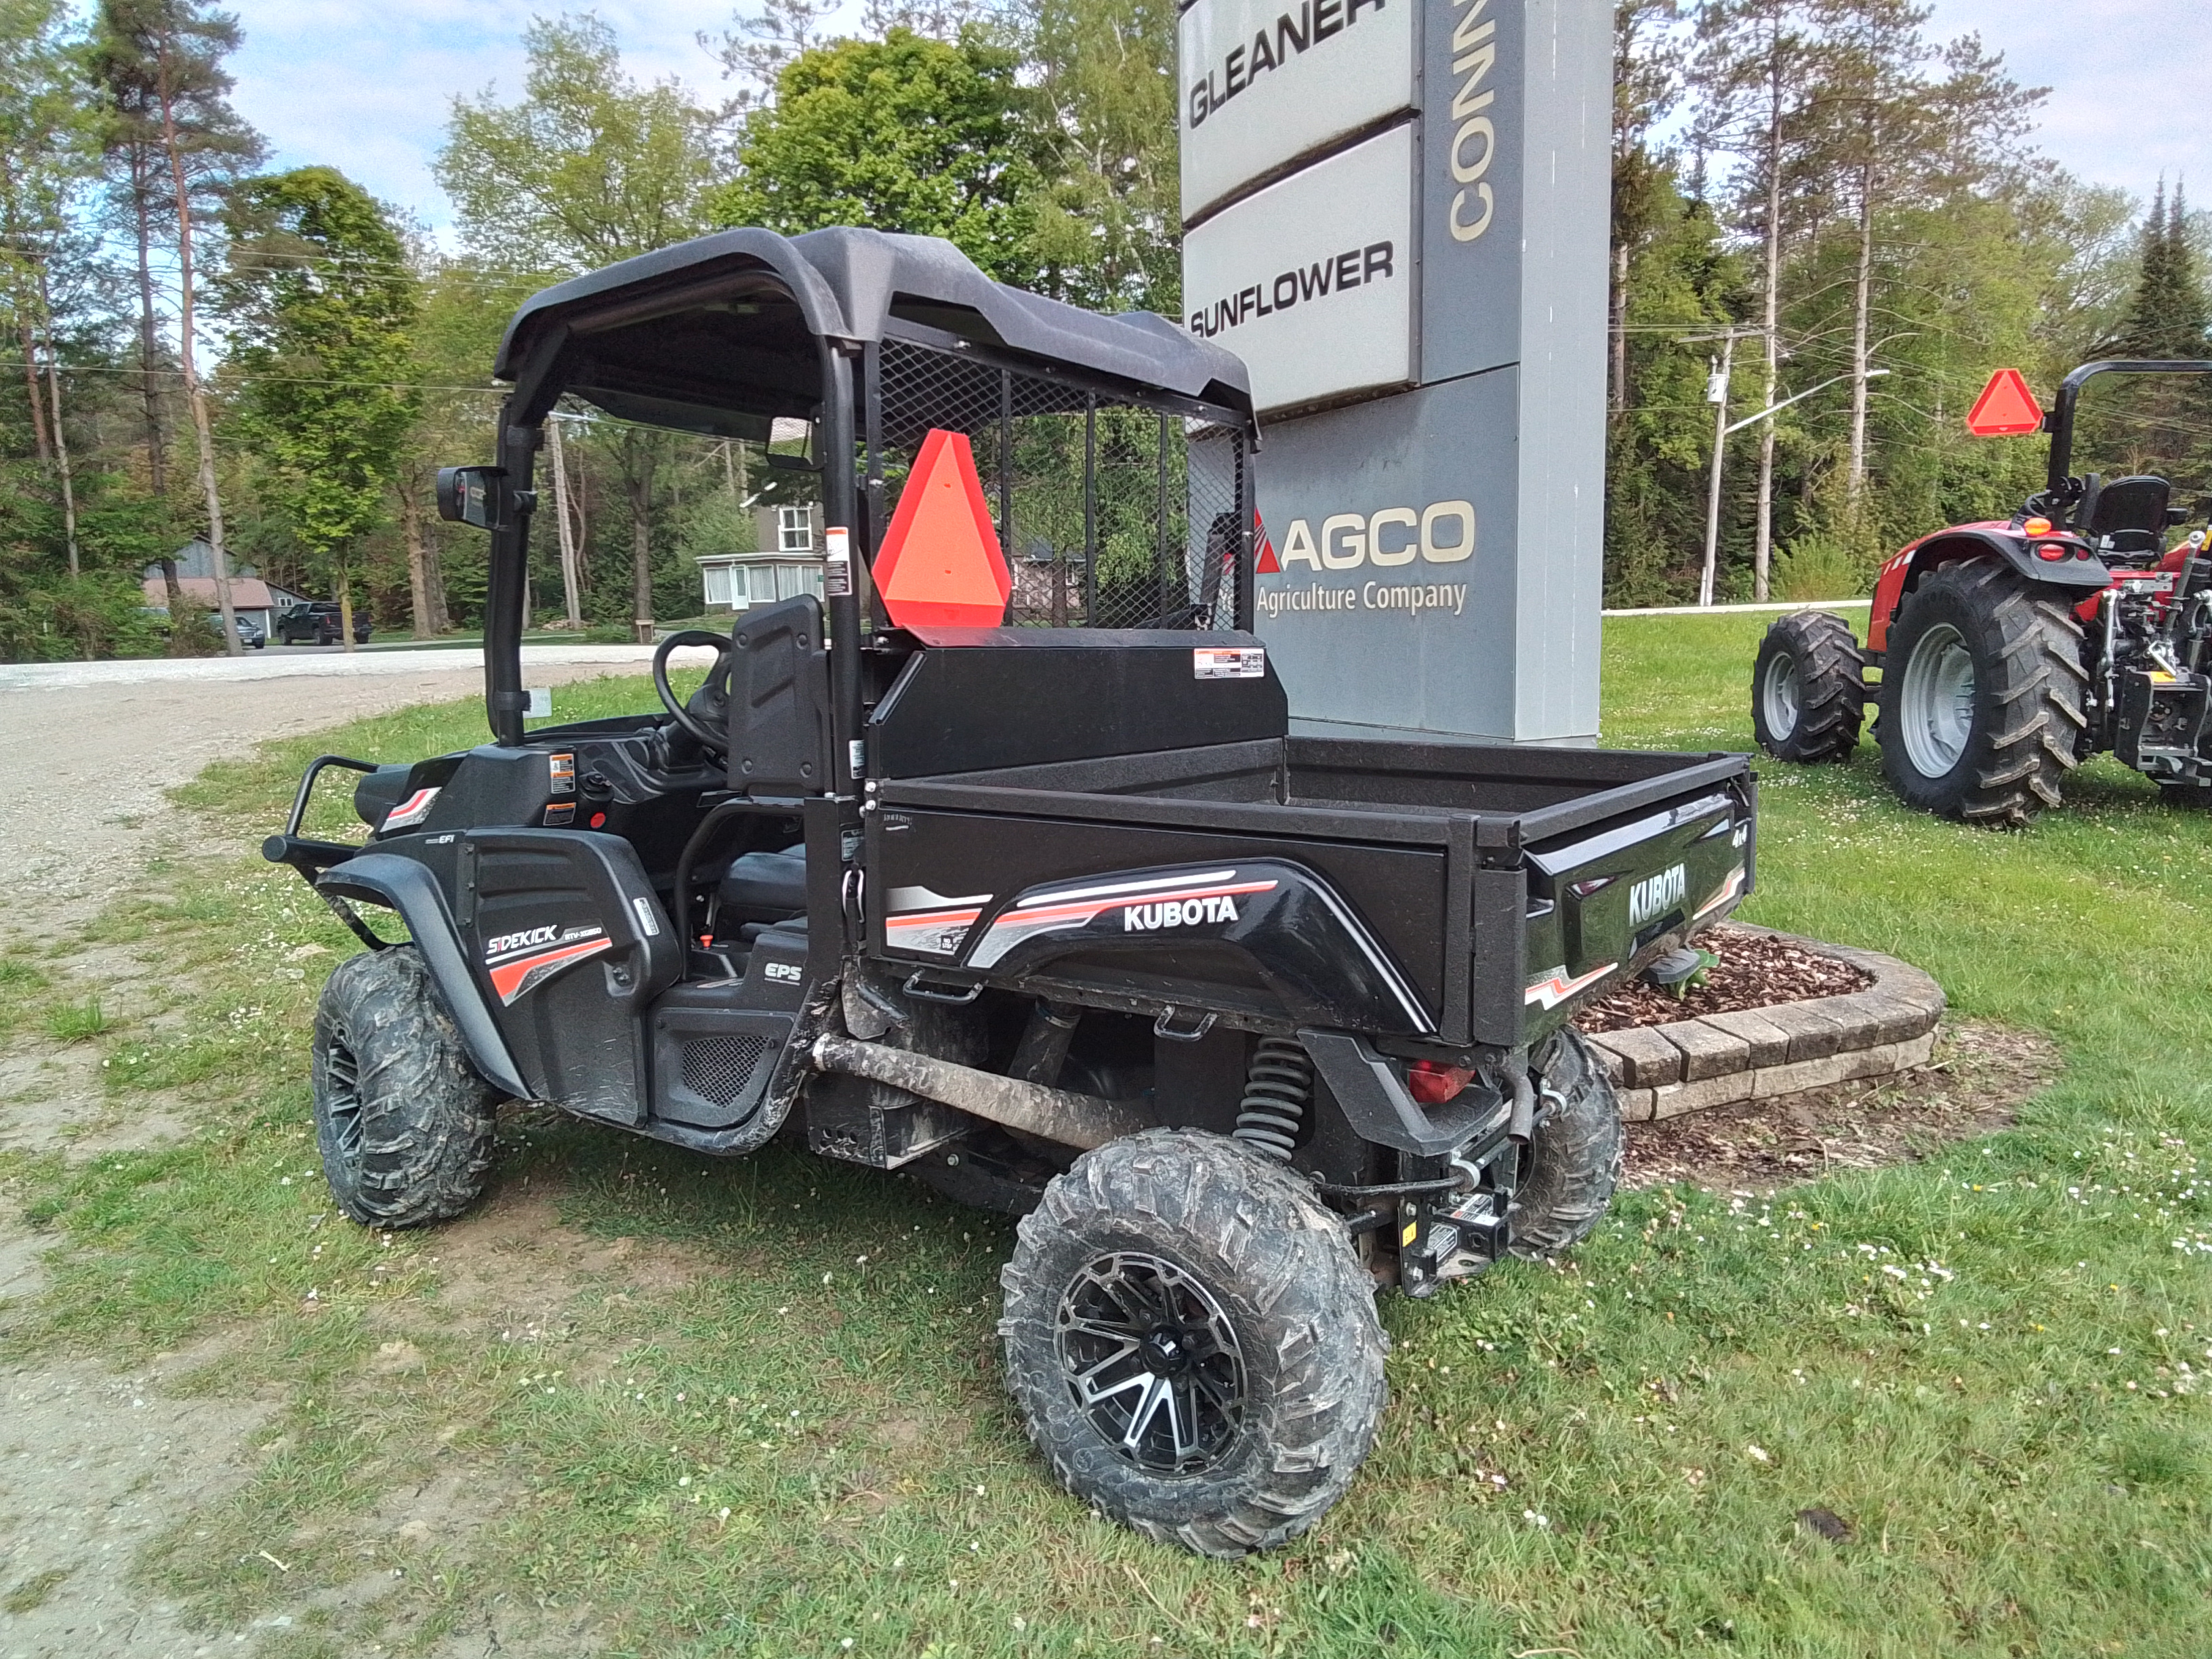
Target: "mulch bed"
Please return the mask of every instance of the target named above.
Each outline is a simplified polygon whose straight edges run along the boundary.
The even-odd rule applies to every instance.
[[[1909,1073],[1725,1106],[1659,1121],[1630,1123],[1623,1187],[1632,1189],[1683,1182],[1708,1190],[1751,1196],[1832,1173],[1885,1166],[1925,1158],[1947,1143],[1994,1133],[2012,1122],[2021,1103],[2051,1083],[2063,1068],[2056,1047],[2038,1034],[1983,1022],[1946,1019],[1929,1063]]]
[[[1651,1025],[1851,993],[1873,984],[1873,976],[1848,963],[1811,952],[1783,939],[1723,925],[1709,930],[1698,942],[1721,958],[1704,985],[1677,998],[1674,992],[1633,980],[1584,1005],[1573,1023],[1582,1030],[1595,1033]]]

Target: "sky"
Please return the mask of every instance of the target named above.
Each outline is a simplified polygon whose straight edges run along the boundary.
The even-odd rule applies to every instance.
[[[561,9],[555,0],[231,0],[246,35],[234,62],[239,110],[273,142],[275,165],[335,164],[385,199],[409,209],[435,230],[447,226],[451,214],[429,172],[453,97],[494,86],[503,100],[517,95],[524,76],[520,36],[532,14]],[[2040,114],[2039,144],[2058,163],[2092,182],[2119,185],[2147,200],[2161,174],[2196,184],[2197,205],[2212,208],[2212,102],[2204,76],[2212,59],[2212,4],[2206,0],[1935,0],[1931,33],[1948,36],[1974,29],[2005,56],[2017,80],[2053,88]],[[729,25],[733,0],[600,0],[594,9],[615,29],[631,72],[643,77],[677,76],[706,100],[724,95],[720,67],[695,41],[699,30],[718,34]]]

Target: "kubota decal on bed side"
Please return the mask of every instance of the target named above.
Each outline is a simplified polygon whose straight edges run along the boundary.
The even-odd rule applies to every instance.
[[[1296,1017],[1322,1023],[1368,1024],[1381,1030],[1428,1031],[1434,1022],[1412,983],[1364,921],[1316,872],[1287,861],[1256,860],[1236,864],[1115,871],[1029,886],[994,913],[988,900],[956,911],[909,914],[943,925],[937,950],[966,969],[1020,973],[1073,954],[1142,951],[1183,942],[1243,954]],[[886,939],[914,950],[914,941],[893,930],[909,913],[886,919]]]

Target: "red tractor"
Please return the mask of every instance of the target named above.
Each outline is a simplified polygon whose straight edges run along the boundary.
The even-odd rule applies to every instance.
[[[1872,702],[1885,776],[1910,805],[1979,826],[2017,828],[2059,801],[2066,775],[2083,759],[2106,750],[2154,780],[2171,801],[2212,805],[2212,552],[2203,529],[2168,548],[2168,533],[2212,510],[2212,498],[2188,509],[2171,504],[2174,487],[2162,477],[2069,477],[2075,416],[2082,384],[2100,374],[2212,375],[2212,361],[2093,362],[2069,373],[2045,416],[2014,370],[1998,371],[1968,419],[1978,435],[2051,434],[2047,484],[2009,520],[1955,525],[1910,544],[1881,568],[1863,649],[1843,617],[1812,610],[1788,614],[1766,631],[1753,669],[1753,714],[1758,743],[1775,758],[1807,763],[1843,760],[1858,743],[1863,705]]]

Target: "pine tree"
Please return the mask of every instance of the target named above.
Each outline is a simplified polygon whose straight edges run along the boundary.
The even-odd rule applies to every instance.
[[[2113,357],[2197,359],[2206,356],[2208,328],[2212,314],[2188,237],[2184,187],[2178,184],[2169,204],[2162,179],[2142,233],[2139,274],[2124,318],[2106,350]]]

